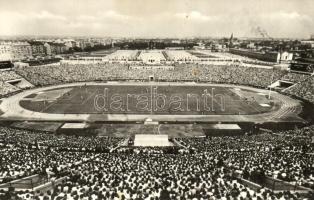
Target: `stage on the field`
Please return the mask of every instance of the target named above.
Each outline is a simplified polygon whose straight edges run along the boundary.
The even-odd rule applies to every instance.
[[[85,123],[66,123],[60,128],[65,129],[83,129],[87,127],[89,126]]]
[[[162,135],[144,134],[137,134],[136,136],[135,134],[134,145],[135,146],[173,146],[173,145],[168,139],[168,135]]]

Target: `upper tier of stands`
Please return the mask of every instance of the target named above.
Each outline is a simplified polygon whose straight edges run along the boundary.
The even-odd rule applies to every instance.
[[[161,70],[148,69],[138,70],[133,70],[129,69],[128,65],[118,64],[108,64],[81,65],[72,65],[66,64],[46,66],[24,67],[23,66],[16,68],[16,72],[25,77],[32,83],[39,86],[66,83],[71,82],[90,81],[123,80],[147,80],[152,75],[156,81],[199,81],[213,83],[221,83],[245,85],[257,87],[265,88],[273,82],[279,79],[286,74],[286,72],[278,69],[266,69],[254,67],[249,67],[234,63],[230,63],[225,65],[201,65],[183,64],[175,65],[175,70],[165,72]]]
[[[9,70],[0,70],[0,97],[6,95],[16,92],[20,91],[22,89],[28,88],[34,86],[28,82],[22,77],[15,72],[15,71],[11,69]]]
[[[314,103],[314,76],[312,75],[304,79],[300,79],[300,82],[292,86],[286,90],[284,91],[287,93],[295,96],[300,97]]]
[[[18,79],[22,78],[19,75],[14,72],[16,71],[10,70],[0,70],[0,96],[9,94],[15,92],[19,91],[20,89],[17,87],[6,82],[9,81]]]
[[[285,81],[294,82],[292,83],[297,83],[303,81],[308,78],[309,78],[310,74],[306,73],[301,73],[291,72],[289,73],[288,73],[284,76],[283,76],[281,80]]]

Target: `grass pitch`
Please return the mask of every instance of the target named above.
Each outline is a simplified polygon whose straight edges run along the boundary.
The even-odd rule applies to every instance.
[[[33,111],[45,113],[70,114],[98,114],[102,113],[109,114],[161,114],[170,115],[172,114],[181,115],[252,115],[271,111],[276,109],[280,106],[273,100],[269,100],[266,94],[261,94],[254,91],[234,87],[185,85],[180,86],[168,85],[157,85],[153,86],[137,85],[83,85],[64,88],[58,88],[31,94],[20,101],[20,105],[24,108]]]

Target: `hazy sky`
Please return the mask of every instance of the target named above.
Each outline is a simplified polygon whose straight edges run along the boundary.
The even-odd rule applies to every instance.
[[[267,33],[272,37],[280,37],[307,38],[314,33],[314,0],[0,0],[0,35],[42,35],[105,36],[149,37],[176,37],[199,36],[230,36],[232,31],[236,37],[251,36],[257,36],[258,29]]]

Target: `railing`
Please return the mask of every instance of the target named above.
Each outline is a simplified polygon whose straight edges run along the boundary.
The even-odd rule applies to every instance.
[[[296,191],[300,193],[307,193],[313,190],[310,189],[302,186],[301,187],[301,183],[295,182],[288,182],[274,178],[270,177],[266,177],[265,180],[267,187],[273,191]],[[270,186],[272,187],[269,187]]]
[[[263,176],[263,178],[255,179],[250,178],[246,179],[239,175],[233,175],[233,177],[237,179],[241,183],[246,186],[254,190],[257,190],[263,187],[265,187],[274,192],[291,191],[297,192],[299,193],[306,194],[313,191],[312,189],[302,186],[301,183],[295,182],[288,182],[271,177],[267,176]]]
[[[43,176],[36,174],[35,175],[29,176],[24,178],[11,181],[0,185],[0,188],[8,188],[12,187],[18,189],[29,189],[33,190],[36,187],[40,185],[42,185],[50,181],[50,180],[47,176]]]

